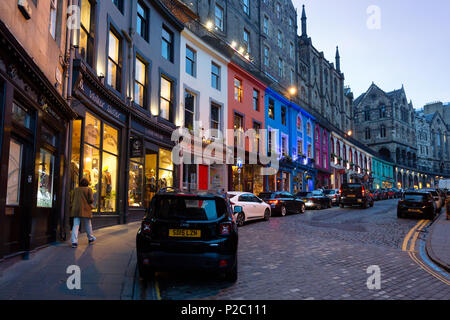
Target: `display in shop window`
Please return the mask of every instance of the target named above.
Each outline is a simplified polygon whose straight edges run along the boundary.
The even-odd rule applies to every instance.
[[[38,184],[37,203],[37,207],[48,208],[52,208],[53,198],[53,180],[54,160],[54,156],[48,151],[44,149],[40,149],[40,159],[38,175]]]

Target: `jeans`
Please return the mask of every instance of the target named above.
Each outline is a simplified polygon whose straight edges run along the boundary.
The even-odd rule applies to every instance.
[[[89,218],[84,218],[74,217],[73,222],[73,227],[72,231],[71,242],[77,244],[78,242],[78,237],[79,227],[82,219],[84,222],[84,227],[86,231],[88,239],[89,240],[96,240],[96,238],[93,234],[92,229],[91,219]]]

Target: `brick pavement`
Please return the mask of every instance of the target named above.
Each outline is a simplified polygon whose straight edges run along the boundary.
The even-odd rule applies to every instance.
[[[431,259],[436,263],[445,269],[450,272],[450,220],[447,220],[445,213],[442,213],[433,224],[429,232],[429,236],[427,242],[427,252]]]

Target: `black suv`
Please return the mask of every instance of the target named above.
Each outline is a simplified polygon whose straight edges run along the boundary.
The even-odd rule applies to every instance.
[[[369,207],[369,206],[373,207],[374,203],[374,200],[369,191],[371,191],[367,185],[360,183],[348,183],[342,185],[339,191],[340,197],[340,202],[339,204],[342,209],[346,206],[351,206],[358,205],[365,209]]]
[[[430,192],[422,191],[414,191],[412,192],[406,192],[403,197],[398,203],[397,212],[397,217],[402,218],[406,216],[417,215],[424,215],[427,219],[433,220],[436,214],[436,205],[433,196]]]
[[[166,271],[183,269],[192,270],[200,269],[207,271],[217,271],[225,275],[225,279],[233,282],[237,281],[237,259],[238,237],[237,227],[230,204],[224,197],[212,194],[187,194],[179,191],[157,193],[153,198],[136,237],[136,244],[138,268],[141,278],[153,278],[155,271]],[[237,214],[243,207],[235,206],[234,210]]]

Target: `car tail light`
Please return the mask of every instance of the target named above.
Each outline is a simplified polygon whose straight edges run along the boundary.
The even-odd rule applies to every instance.
[[[279,203],[279,200],[269,200],[269,204],[275,204],[275,205]]]
[[[308,198],[308,200],[313,201],[315,199],[313,198]]]
[[[222,260],[219,261],[219,266],[222,267],[226,267],[228,265],[227,261],[222,259]]]
[[[231,234],[231,230],[232,226],[231,223],[223,223],[221,224],[220,225],[220,234],[223,235],[229,235]]]
[[[364,198],[365,194],[365,190],[363,185],[362,187],[362,195]]]
[[[342,194],[342,188],[340,188],[339,191],[339,196],[343,195]]]
[[[142,228],[141,228],[144,233],[150,233],[151,231],[151,223],[146,221],[145,221],[143,222],[142,223]]]
[[[337,198],[337,194],[336,195],[335,193],[334,198]]]
[[[232,205],[235,205],[235,202],[230,201],[231,206]]]

